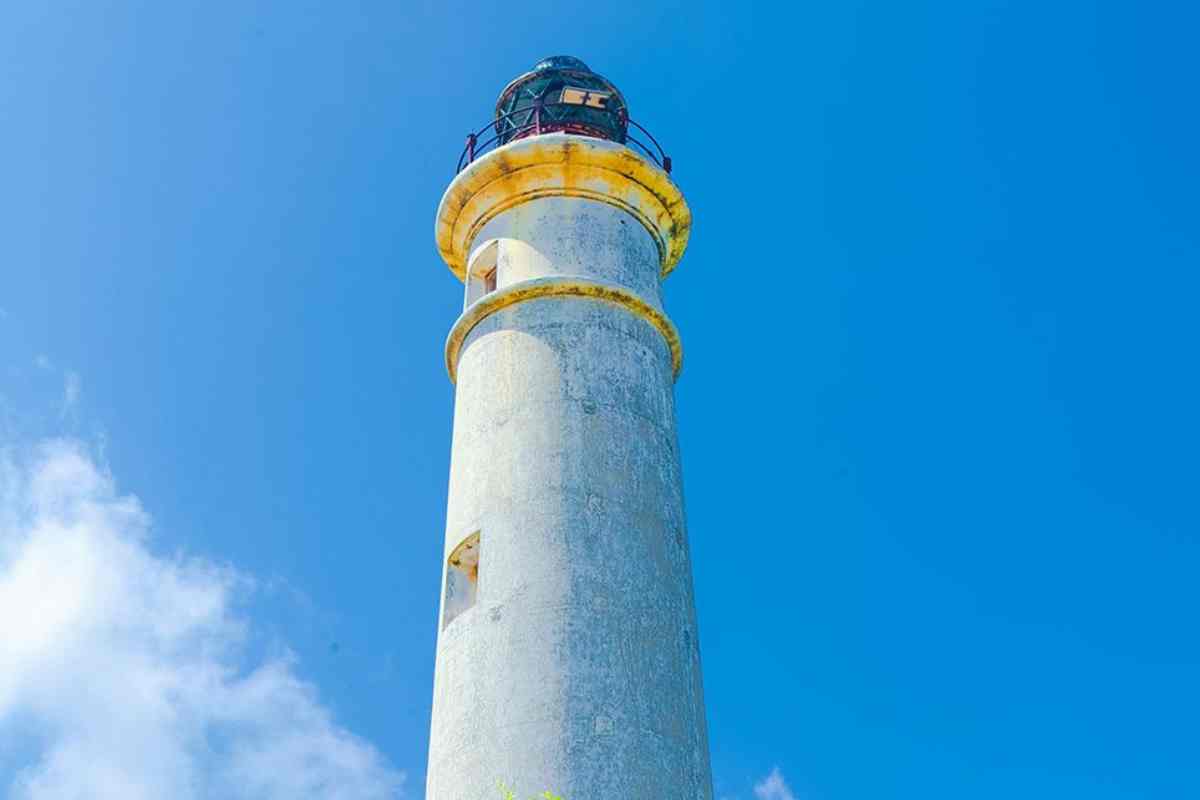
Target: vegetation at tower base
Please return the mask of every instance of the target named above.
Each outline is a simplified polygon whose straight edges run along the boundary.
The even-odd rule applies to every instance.
[[[517,796],[515,791],[507,786],[502,781],[497,783],[503,800],[517,800]],[[561,796],[555,795],[548,790],[546,790],[529,800],[565,800]]]

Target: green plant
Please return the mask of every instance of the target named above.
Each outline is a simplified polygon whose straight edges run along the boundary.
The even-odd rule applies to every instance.
[[[516,792],[501,781],[498,781],[497,785],[501,793],[503,800],[517,800]],[[560,796],[554,794],[547,789],[540,794],[530,800],[565,800]]]

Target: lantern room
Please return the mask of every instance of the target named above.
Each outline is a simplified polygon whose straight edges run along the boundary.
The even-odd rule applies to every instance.
[[[630,117],[625,99],[612,82],[593,71],[579,58],[559,55],[541,59],[532,69],[513,80],[501,92],[496,104],[493,119],[485,126],[469,134],[457,167],[459,172],[486,151],[529,137],[555,133],[601,138],[637,149],[667,172],[671,172],[671,161],[657,141],[644,127]],[[631,133],[634,128],[645,142]]]
[[[501,144],[527,136],[553,132],[562,132],[593,136],[624,143],[626,139],[628,113],[624,99],[612,83],[594,72],[582,61],[570,56],[553,56],[539,61],[532,70],[511,81],[500,94],[495,111],[495,129]]]

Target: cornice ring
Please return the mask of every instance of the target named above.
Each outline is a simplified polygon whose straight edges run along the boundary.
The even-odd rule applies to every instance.
[[[571,277],[544,277],[519,282],[487,294],[467,308],[451,328],[445,347],[445,362],[451,382],[456,382],[458,362],[462,347],[473,328],[490,315],[507,307],[529,300],[548,297],[575,297],[596,300],[622,306],[654,327],[663,337],[670,350],[673,374],[677,379],[682,367],[682,343],[677,329],[664,313],[648,303],[634,292],[621,285],[590,279]]]
[[[468,254],[481,228],[498,214],[528,200],[549,196],[583,197],[622,208],[644,225],[658,245],[663,278],[674,269],[686,248],[690,232],[691,214],[682,194],[665,171],[620,143],[580,136],[554,133],[517,140],[480,157],[460,173],[446,190],[438,209],[435,230],[436,240],[443,259],[460,280],[464,278]]]

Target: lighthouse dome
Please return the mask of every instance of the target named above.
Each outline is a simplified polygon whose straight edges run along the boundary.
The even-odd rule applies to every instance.
[[[572,56],[562,55],[557,55],[544,58],[536,63],[533,68],[533,71],[539,71],[551,69],[566,69],[591,72],[590,68],[581,60]]]

